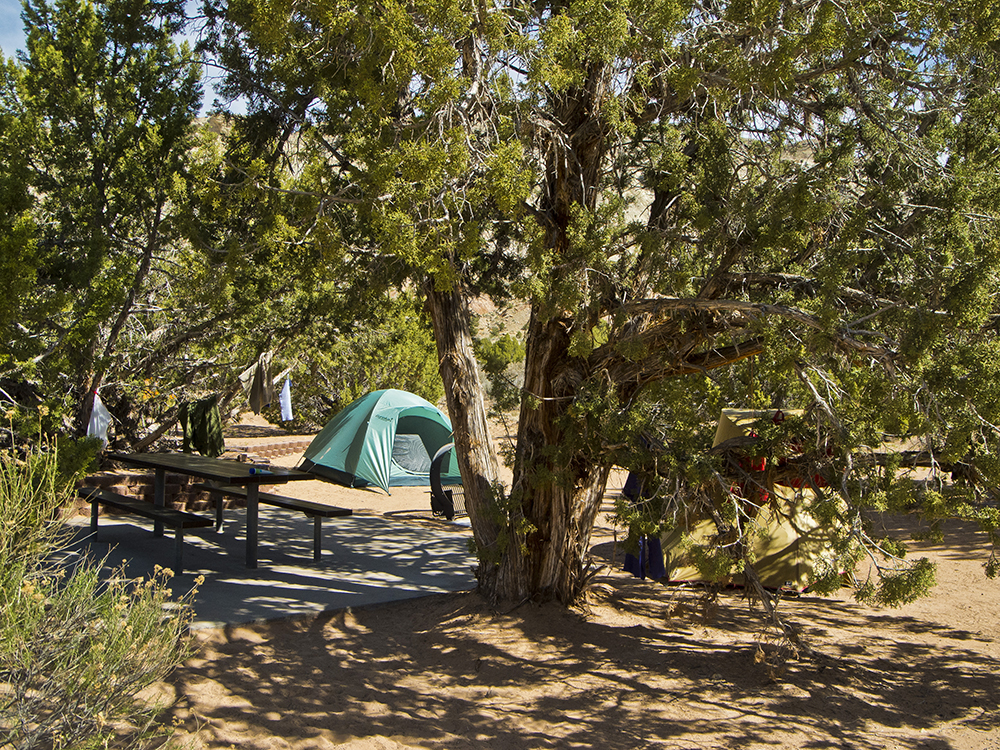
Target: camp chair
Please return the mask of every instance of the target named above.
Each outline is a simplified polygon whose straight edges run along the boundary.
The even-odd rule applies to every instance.
[[[450,485],[446,487],[442,485],[442,468],[449,453],[454,447],[454,443],[450,443],[441,447],[435,454],[432,460],[430,469],[431,503],[432,514],[436,516],[444,516],[446,520],[451,521],[458,515],[466,515],[464,499],[464,491],[461,485]]]

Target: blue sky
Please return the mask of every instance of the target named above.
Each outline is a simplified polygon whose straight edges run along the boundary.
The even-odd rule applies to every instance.
[[[24,40],[23,27],[20,15],[22,9],[19,0],[0,0],[0,49],[6,57],[12,57],[17,49],[22,48]]]

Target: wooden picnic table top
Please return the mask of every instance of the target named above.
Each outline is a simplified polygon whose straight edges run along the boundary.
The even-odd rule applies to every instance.
[[[183,453],[137,453],[129,454],[113,453],[106,456],[111,460],[146,468],[167,470],[224,484],[239,485],[262,484],[281,484],[293,481],[315,479],[315,475],[296,469],[274,466],[262,467],[229,459],[213,458],[199,455]]]

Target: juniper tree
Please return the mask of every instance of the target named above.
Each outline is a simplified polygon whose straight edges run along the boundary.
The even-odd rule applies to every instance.
[[[182,3],[130,0],[99,3],[37,0],[24,5],[26,43],[19,61],[5,60],[0,115],[20,137],[3,136],[9,170],[4,180],[24,192],[19,234],[4,233],[4,241],[17,244],[17,252],[5,259],[13,316],[1,318],[6,344],[0,355],[3,376],[38,383],[49,400],[78,406],[78,426],[90,414],[90,393],[101,385],[109,371],[118,376],[123,358],[116,348],[129,320],[149,301],[149,277],[177,237],[177,189],[190,143],[188,130],[201,102],[200,73],[190,51],[175,44],[174,37],[184,22]]]
[[[323,234],[329,252],[353,259],[371,286],[403,273],[423,287],[431,314],[479,558],[479,584],[492,601],[514,603],[536,596],[575,601],[593,573],[587,548],[613,463],[633,461],[684,477],[674,502],[704,494],[713,467],[682,459],[724,405],[805,407],[813,441],[799,462],[845,500],[837,510],[849,530],[839,548],[845,566],[867,553],[893,558],[898,549],[865,530],[864,507],[921,508],[932,517],[975,516],[997,541],[995,450],[1000,413],[997,371],[997,46],[1000,15],[979,3],[781,1],[567,0],[528,3],[372,0],[292,4],[233,0],[206,4],[210,47],[227,73],[223,95],[247,97],[248,111],[239,131],[266,155],[310,153],[296,187],[310,202],[309,226]],[[499,487],[472,343],[470,299],[524,297],[531,305],[512,487]],[[905,484],[893,472],[904,441],[916,444],[931,472],[931,484]],[[928,582],[923,566],[915,577],[900,571],[868,596],[899,601]],[[640,457],[635,447],[655,412],[670,419],[657,456]],[[959,471],[961,482],[943,481],[942,467]]]

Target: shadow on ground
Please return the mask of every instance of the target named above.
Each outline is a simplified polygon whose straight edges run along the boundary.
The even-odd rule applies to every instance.
[[[269,620],[393,601],[447,591],[466,591],[476,586],[472,570],[475,561],[468,548],[469,530],[435,524],[406,523],[373,515],[357,514],[351,517],[326,519],[322,526],[321,560],[313,560],[313,525],[304,515],[262,506],[259,514],[258,565],[253,569],[246,567],[245,509],[228,509],[221,533],[210,529],[186,533],[183,554],[184,573],[170,582],[176,596],[190,590],[197,576],[205,577],[195,599],[195,628]],[[89,527],[79,528],[76,552],[107,558],[107,571],[123,566],[128,577],[150,576],[156,565],[171,567],[174,559],[174,538],[169,530],[163,538],[152,535],[152,524],[137,518],[115,521],[101,518],[96,541],[89,533]]]
[[[937,591],[926,609],[876,610],[852,602],[849,591],[830,599],[808,596],[782,601],[781,610],[813,651],[809,656],[762,626],[760,612],[737,590],[724,591],[712,599],[700,589],[664,586],[613,570],[598,578],[585,609],[529,603],[499,615],[474,593],[438,594],[400,602],[347,609],[321,616],[202,631],[200,654],[172,676],[167,688],[177,700],[169,719],[191,735],[180,738],[205,748],[348,748],[352,750],[573,748],[631,749],[646,748],[813,748],[1000,750],[1000,650],[995,640],[953,605],[955,591]],[[975,573],[981,542],[959,529],[951,547],[922,549],[939,561]],[[996,591],[980,575],[978,591],[995,611]],[[608,558],[608,547],[594,548]]]
[[[748,747],[941,748],[968,747],[969,737],[985,749],[998,740],[996,696],[1000,694],[1000,663],[975,649],[976,636],[954,632],[936,638],[936,645],[916,639],[908,618],[885,617],[872,628],[847,602],[796,601],[795,616],[810,621],[813,639],[824,644],[817,658],[785,660],[781,677],[775,680],[758,660],[758,639],[743,614],[746,605],[734,594],[724,594],[719,617],[707,622],[690,596],[686,615],[647,582],[615,579],[611,597],[591,605],[589,613],[529,604],[507,615],[494,615],[475,594],[437,596],[390,606],[377,606],[298,623],[275,623],[252,632],[228,629],[205,644],[205,656],[176,674],[173,684],[182,699],[173,716],[191,730],[202,724],[201,741],[210,747],[251,747],[310,738],[309,747],[332,747],[351,738],[384,737],[406,746],[445,748],[644,747]],[[209,685],[224,686],[229,699],[224,706],[198,700]]]

